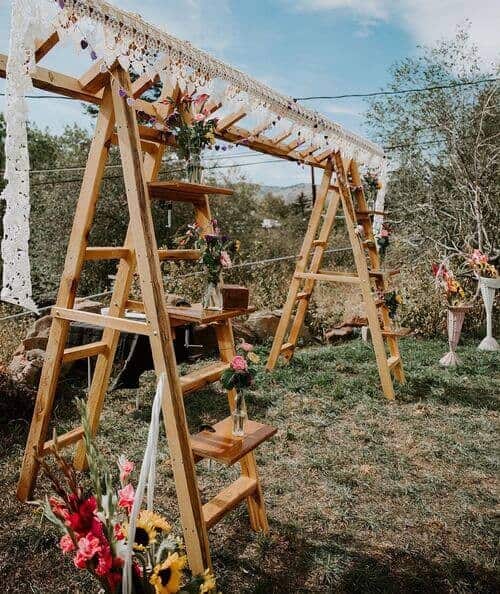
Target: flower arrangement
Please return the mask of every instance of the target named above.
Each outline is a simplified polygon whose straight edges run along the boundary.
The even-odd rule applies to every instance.
[[[396,319],[398,314],[398,309],[403,303],[403,299],[401,295],[396,291],[387,291],[382,296],[384,303],[388,310],[389,316],[392,320]]]
[[[118,594],[121,590],[125,553],[129,537],[129,522],[135,494],[134,487],[129,480],[135,465],[123,456],[118,459],[118,465],[121,488],[115,490],[111,473],[105,464],[92,439],[85,405],[82,401],[78,401],[84,432],[92,489],[88,492],[81,483],[73,466],[60,455],[56,435],[52,452],[60,472],[56,473],[43,458],[39,460],[43,472],[51,482],[57,494],[40,503],[43,514],[61,533],[59,546],[63,554],[72,556],[74,565],[79,569],[89,571],[99,582],[105,594]],[[132,594],[169,594],[179,592],[186,594],[202,594],[215,593],[216,586],[214,576],[208,571],[199,576],[191,576],[188,571],[187,560],[182,539],[173,534],[170,524],[161,516],[151,511],[143,510],[139,515],[134,535],[132,565]]]
[[[183,94],[178,98],[168,97],[162,100],[162,103],[172,105],[172,111],[165,120],[166,131],[176,138],[177,148],[179,157],[189,162],[194,157],[198,158],[204,148],[211,147],[215,142],[215,131],[218,121],[217,117],[212,117],[207,105],[209,95],[205,93],[197,95],[193,92]]]
[[[497,270],[494,265],[490,264],[489,261],[488,256],[482,252],[478,249],[474,249],[472,253],[468,258],[468,263],[477,276],[481,277],[490,278],[497,278],[499,275]]]
[[[230,363],[230,367],[224,371],[221,377],[222,386],[227,390],[236,389],[242,389],[248,387],[252,384],[256,373],[256,369],[255,365],[259,363],[260,359],[257,354],[253,352],[253,345],[242,340],[237,347],[237,354]]]
[[[456,278],[453,272],[452,272],[443,261],[440,265],[436,264],[432,265],[433,274],[435,278],[437,286],[443,291],[448,307],[457,307],[465,305],[467,301],[466,293],[461,283]]]
[[[391,229],[387,223],[383,223],[381,228],[379,232],[376,237],[376,239],[380,254],[383,258],[385,256],[387,249],[390,244]]]
[[[370,195],[374,195],[379,190],[382,188],[382,184],[376,172],[372,171],[367,171],[363,177],[363,183],[366,190]]]

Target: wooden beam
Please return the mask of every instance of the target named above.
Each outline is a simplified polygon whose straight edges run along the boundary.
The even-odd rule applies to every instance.
[[[217,132],[220,134],[246,116],[248,114],[244,108],[240,108],[239,110],[228,115],[220,119],[217,126]]]
[[[279,144],[284,140],[288,138],[292,135],[292,131],[288,129],[288,131],[283,132],[274,137],[268,140],[273,144],[277,145]]]
[[[134,321],[129,319],[77,310],[58,307],[53,307],[50,314],[55,318],[78,322],[105,328],[110,328],[129,333],[149,336],[151,332],[150,327],[148,323]]]
[[[95,63],[79,78],[79,82],[83,89],[88,92],[95,93],[102,89],[109,80],[110,75],[108,69],[101,71],[101,67],[104,62],[100,60]]]
[[[317,146],[319,145],[313,145],[299,153],[301,157],[301,158],[305,158],[309,156],[321,147]]]
[[[63,359],[65,363],[74,361],[90,357],[107,352],[107,347],[106,342],[100,341],[96,342],[77,346],[68,348],[64,350]]]
[[[47,39],[43,40],[36,40],[35,58],[35,62],[41,61],[51,50],[59,41],[59,37],[57,31],[54,31]]]

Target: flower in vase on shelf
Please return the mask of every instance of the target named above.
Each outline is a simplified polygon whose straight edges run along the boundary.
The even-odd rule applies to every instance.
[[[260,362],[260,358],[253,351],[253,346],[243,341],[237,346],[237,353],[233,358],[228,369],[224,371],[221,377],[221,383],[225,390],[236,390],[233,414],[233,427],[232,432],[235,437],[242,437],[244,434],[244,422],[247,416],[243,390],[252,384],[257,370],[256,365]]]
[[[489,259],[487,255],[482,252],[478,249],[474,249],[472,253],[468,258],[468,263],[474,272],[478,277],[491,278],[498,278],[499,274],[495,266],[489,263]]]
[[[198,94],[194,93],[190,94],[186,93],[176,98],[168,97],[161,101],[171,107],[171,112],[166,118],[164,123],[168,133],[174,136],[176,140],[177,152],[180,159],[184,159],[187,163],[188,174],[189,180],[195,183],[201,183],[201,178],[196,180],[195,169],[196,166],[201,174],[200,156],[203,149],[212,147],[215,142],[215,135],[218,119],[212,116],[207,104],[209,97],[206,93]]]
[[[387,308],[389,316],[394,321],[397,317],[399,312],[399,308],[403,303],[403,299],[401,295],[396,291],[388,291],[379,296],[384,300],[384,304]]]
[[[231,268],[233,264],[233,260],[239,250],[240,242],[222,234],[216,219],[211,221],[209,232],[195,223],[188,226],[187,231],[175,240],[176,244],[182,248],[193,247],[201,252],[201,256],[199,262],[203,269],[207,280],[207,286],[203,300],[203,308],[208,309],[221,310],[223,305],[221,292],[222,276],[223,270]]]
[[[121,455],[118,461],[120,488],[114,487],[112,475],[96,447],[91,434],[85,404],[79,400],[78,405],[81,414],[90,475],[90,489],[83,485],[73,466],[60,455],[56,436],[52,450],[58,470],[51,467],[45,458],[39,460],[43,472],[53,485],[56,494],[39,503],[45,518],[55,525],[61,535],[59,547],[64,555],[71,556],[75,567],[90,572],[100,584],[102,591],[108,594],[118,594],[122,592],[123,570],[128,543],[132,536],[129,526],[135,491],[130,479],[134,464]],[[215,577],[208,571],[201,575],[193,576],[189,572],[182,539],[173,534],[170,524],[161,516],[151,511],[143,510],[139,514],[134,533],[132,548],[132,590],[134,594],[159,594],[185,592],[196,594],[216,593]]]

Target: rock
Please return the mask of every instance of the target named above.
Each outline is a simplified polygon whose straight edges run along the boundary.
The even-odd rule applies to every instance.
[[[249,315],[248,319],[244,324],[246,329],[254,335],[257,340],[264,341],[273,338],[275,334],[282,314],[282,310],[260,310]],[[305,339],[309,339],[311,336],[309,329],[303,324],[299,337]]]
[[[245,321],[234,319],[233,322],[233,331],[235,340],[242,339],[247,342],[252,343],[256,342],[258,338],[257,336],[247,324]]]
[[[38,385],[45,354],[43,350],[39,349],[33,349],[22,354],[14,356],[8,367],[8,372],[14,380],[32,387],[36,387]]]
[[[102,304],[96,301],[94,301],[84,298],[80,298],[75,301],[74,309],[87,312],[94,313],[101,313]]]
[[[48,337],[44,336],[34,336],[36,337],[26,338],[22,341],[23,348],[24,346],[24,351],[29,351],[35,349],[39,349],[45,352],[48,340]]]
[[[36,320],[27,334],[27,338],[40,337],[48,337],[50,329],[52,319],[50,315],[46,315]]]

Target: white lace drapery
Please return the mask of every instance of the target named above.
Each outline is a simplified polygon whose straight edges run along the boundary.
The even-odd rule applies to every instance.
[[[6,171],[7,187],[3,194],[7,207],[4,223],[4,239],[2,245],[4,268],[2,299],[33,309],[28,251],[29,227],[29,163],[26,136],[26,105],[24,96],[31,88],[30,72],[34,65],[34,39],[46,37],[56,29],[62,42],[73,41],[77,50],[86,52],[92,60],[101,59],[109,66],[118,59],[124,68],[130,68],[140,75],[147,74],[151,79],[158,75],[162,81],[179,82],[189,90],[208,92],[214,100],[221,100],[224,110],[232,110],[241,107],[259,124],[269,122],[279,128],[288,130],[306,146],[312,144],[324,150],[339,150],[345,158],[356,156],[359,162],[373,170],[379,168],[383,162],[383,151],[377,145],[283,95],[234,68],[157,27],[146,22],[138,16],[119,9],[102,0],[12,0],[12,19],[10,52],[7,71],[7,94],[6,117],[7,122]]]

